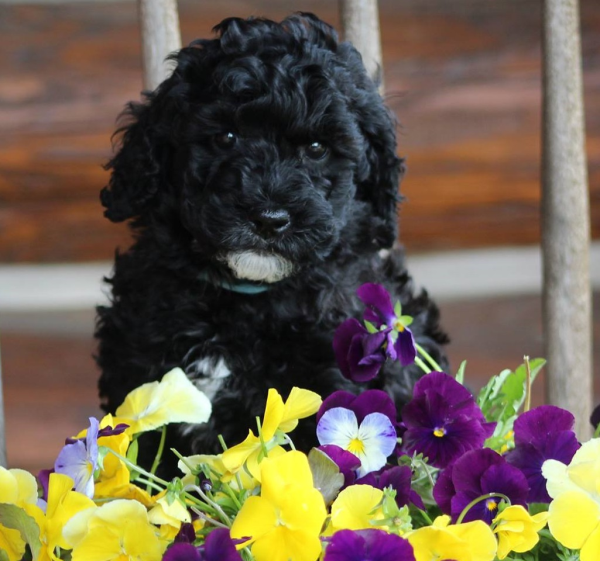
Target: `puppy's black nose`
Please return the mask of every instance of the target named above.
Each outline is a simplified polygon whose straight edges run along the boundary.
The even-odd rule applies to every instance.
[[[273,237],[284,232],[290,225],[290,216],[287,211],[281,209],[277,210],[267,210],[261,211],[253,215],[251,219],[259,235],[265,238]]]

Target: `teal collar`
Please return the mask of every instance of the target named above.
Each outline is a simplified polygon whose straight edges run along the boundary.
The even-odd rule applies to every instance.
[[[216,283],[214,281],[204,270],[198,278],[214,285],[225,289],[226,290],[242,294],[258,294],[270,290],[271,286],[267,284],[261,284],[250,281],[238,281],[230,282],[219,278]]]

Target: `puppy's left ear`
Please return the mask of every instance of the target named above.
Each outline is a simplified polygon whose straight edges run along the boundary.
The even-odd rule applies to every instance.
[[[365,103],[358,107],[359,125],[366,141],[365,154],[358,171],[358,182],[357,197],[370,203],[373,208],[372,239],[379,249],[391,247],[396,240],[398,233],[397,215],[400,198],[399,191],[399,184],[405,170],[404,161],[396,155],[396,124],[394,118],[384,105],[377,91],[370,91],[364,97]]]

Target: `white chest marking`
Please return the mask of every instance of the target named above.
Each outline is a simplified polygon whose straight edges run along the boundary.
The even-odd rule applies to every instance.
[[[190,364],[186,370],[192,379],[195,386],[206,394],[211,402],[222,384],[224,379],[228,377],[231,373],[225,361],[222,357],[206,357]]]

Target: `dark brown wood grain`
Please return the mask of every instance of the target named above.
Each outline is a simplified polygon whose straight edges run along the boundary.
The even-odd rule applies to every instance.
[[[399,153],[407,158],[409,170],[401,189],[406,198],[401,210],[401,238],[411,251],[539,243],[540,92],[540,0],[484,0],[381,0],[380,7],[387,100],[399,119]],[[134,2],[94,4],[0,5],[0,240],[0,262],[44,262],[110,259],[116,246],[126,247],[129,237],[125,227],[105,221],[97,195],[108,179],[102,167],[111,154],[111,137],[117,116],[128,100],[138,99],[141,88],[141,50]],[[583,56],[592,233],[600,239],[600,4],[595,0],[581,0]],[[226,16],[262,15],[278,19],[290,12],[290,4],[282,0],[260,0],[251,4],[227,0],[217,3],[201,3],[184,0],[180,4],[183,42],[210,35],[212,26]],[[314,11],[337,26],[337,3],[306,0],[295,3],[293,9]]]

